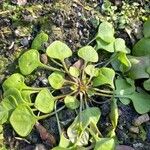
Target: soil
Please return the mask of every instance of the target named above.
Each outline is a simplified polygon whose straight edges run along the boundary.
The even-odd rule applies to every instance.
[[[116,32],[116,36],[125,39],[126,43],[129,48],[132,48],[133,44],[141,37],[141,27],[144,19],[150,15],[148,11],[146,11],[150,6],[149,1],[136,0],[127,1],[115,0],[111,0],[113,6],[117,8],[112,15],[108,10],[103,11],[103,0],[52,0],[33,0],[29,1],[23,0],[0,0],[0,85],[10,75],[19,71],[17,64],[17,60],[21,53],[29,49],[32,41],[38,32],[42,30],[49,35],[49,40],[47,44],[55,40],[63,40],[76,54],[76,50],[82,46],[86,45],[94,37],[97,32],[98,26],[101,21],[106,20],[114,24]],[[129,130],[133,125],[133,120],[139,116],[135,111],[131,104],[126,106],[119,102],[118,104],[120,113],[118,126],[116,133],[120,144],[132,146],[136,150],[150,150],[150,122],[143,123],[139,128],[139,133],[134,133]],[[7,148],[7,149],[26,150],[47,150],[53,147],[49,143],[41,139],[39,134],[35,128],[29,136],[25,138],[19,138],[17,134],[13,130],[10,125],[4,125],[4,142]],[[101,119],[98,125],[104,136],[110,124],[109,117],[110,107],[109,103],[100,104],[100,105],[93,103],[92,105],[100,107],[102,114]],[[48,72],[44,72],[39,70],[26,77],[26,82],[28,85],[45,86],[47,85],[46,77],[48,76]],[[145,11],[138,14],[127,15],[129,19],[128,22],[121,26],[119,21],[112,17],[119,17],[119,13],[126,9],[121,6],[126,5],[132,6],[135,2],[140,5],[135,8],[134,13],[145,8]],[[59,138],[57,124],[55,115],[40,122],[55,138],[58,144]],[[61,122],[61,126],[64,132],[76,116],[75,112],[65,109],[58,113]],[[77,60],[76,56],[69,61],[69,63],[73,63]],[[2,89],[0,86],[0,97],[2,100]],[[92,43],[93,46],[96,43]],[[46,59],[45,56],[43,62]]]

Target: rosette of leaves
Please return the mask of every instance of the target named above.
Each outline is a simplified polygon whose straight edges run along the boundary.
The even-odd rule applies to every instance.
[[[97,45],[97,52],[93,47],[88,45],[81,48],[77,52],[79,59],[83,59],[83,65],[79,68],[72,65],[68,65],[66,60],[71,58],[73,54],[70,48],[64,43],[60,41],[55,41],[46,48],[46,54],[49,59],[50,64],[43,64],[40,60],[40,52],[42,49],[43,42],[47,41],[47,37],[45,38],[45,33],[39,33],[44,35],[37,36],[37,40],[33,40],[32,48],[21,55],[18,61],[21,74],[17,73],[13,74],[5,80],[2,86],[4,91],[3,99],[0,105],[0,120],[1,124],[10,123],[19,136],[27,136],[31,131],[35,124],[41,119],[54,115],[56,115],[60,137],[60,141],[59,146],[53,149],[63,149],[68,148],[72,149],[85,148],[90,142],[95,150],[102,149],[104,150],[108,148],[115,149],[115,130],[117,126],[118,118],[118,111],[117,102],[118,97],[122,103],[127,104],[131,101],[138,113],[142,114],[150,111],[149,102],[149,95],[142,91],[137,91],[132,80],[131,79],[127,80],[116,78],[118,74],[116,75],[115,71],[121,71],[121,74],[125,73],[130,69],[132,62],[130,62],[127,55],[129,52],[125,45],[124,39],[114,39],[114,29],[109,23],[105,22],[100,24],[99,31],[96,37]],[[97,126],[97,123],[100,118],[100,110],[96,107],[91,107],[90,103],[101,103],[102,97],[106,97],[111,103],[110,119],[112,126],[106,138],[102,136]],[[33,73],[39,68],[49,71],[48,79],[49,83],[49,87],[31,87],[25,84],[25,76]],[[66,107],[75,110],[78,114],[77,116],[67,131],[67,139],[61,131],[60,121],[57,113]],[[98,63],[100,54],[100,49],[102,49],[113,53],[110,59],[104,66],[99,67]],[[58,108],[56,104],[60,101],[65,105],[59,108]],[[38,43],[38,41],[42,42],[36,47],[36,43]],[[111,49],[106,49],[107,45],[111,47]],[[65,88],[67,92],[63,93]],[[100,45],[104,45],[103,49]],[[112,64],[113,70],[110,64]],[[143,100],[145,104],[142,104]],[[149,73],[149,68],[147,70]]]

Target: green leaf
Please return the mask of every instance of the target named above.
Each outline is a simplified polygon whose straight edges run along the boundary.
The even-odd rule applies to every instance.
[[[51,86],[55,89],[60,89],[63,85],[65,81],[64,76],[64,74],[59,72],[53,72],[48,78],[48,80]]]
[[[94,150],[115,150],[115,146],[116,147],[114,138],[101,138],[98,142],[97,140]]]
[[[11,96],[8,97],[10,98],[5,98],[1,101],[0,108],[0,124],[2,124],[6,122],[7,122],[7,121],[9,117],[12,112],[16,107],[17,106],[16,103],[15,99]]]
[[[80,104],[78,100],[77,101],[76,97],[72,96],[68,96],[70,95],[66,96],[64,100],[66,107],[71,108],[69,109],[74,109],[78,108]]]
[[[115,38],[114,37],[114,29],[112,25],[113,24],[111,24],[107,22],[102,22],[99,27],[97,36],[96,37],[96,38],[100,38],[104,41],[108,43],[109,43],[113,42]]]
[[[74,77],[78,77],[80,74],[80,72],[78,68],[71,66],[69,69],[69,73]]]
[[[38,50],[42,50],[43,46],[44,43],[48,41],[48,35],[42,31],[41,33],[37,34],[32,43],[31,48],[34,49]]]
[[[143,32],[145,38],[150,38],[150,19],[149,19],[144,23],[144,27]]]
[[[114,48],[114,42],[108,43],[99,38],[97,38],[96,41],[97,42],[96,46],[96,50],[100,50],[101,49],[105,50],[109,52],[114,52],[115,51]]]
[[[116,129],[118,122],[119,115],[117,103],[117,99],[114,98],[111,102],[111,111],[109,115],[110,117],[111,122],[113,126],[113,129]]]
[[[111,63],[113,67],[116,71],[120,71],[124,73],[128,71],[131,67],[131,64],[125,53],[121,52],[117,53],[117,59],[114,59]]]
[[[36,69],[40,66],[41,66],[41,64],[38,51],[33,49],[30,50],[26,52],[22,55],[21,56],[19,59],[19,66],[20,70],[23,75],[28,75],[30,74]]]
[[[143,56],[150,55],[150,48],[149,50],[150,44],[150,38],[143,38],[135,44],[132,51],[132,54],[136,56]]]
[[[143,84],[144,88],[148,91],[150,91],[150,79],[149,79],[145,81],[144,82]]]
[[[99,75],[95,78],[94,78],[93,82],[93,86],[99,86],[107,84],[111,86],[113,89],[114,87],[114,83],[113,82],[115,75],[115,74],[114,70],[106,67],[102,67],[104,68],[100,68],[99,71]]]
[[[10,118],[10,122],[15,131],[21,136],[25,137],[26,136],[30,133],[32,129],[36,122],[36,118],[33,113],[31,109],[27,106],[25,105],[19,105],[13,112]]]
[[[129,70],[127,75],[132,79],[138,79],[145,78],[149,78],[149,73],[147,73],[146,69],[149,67],[150,63],[150,56],[142,56],[140,57],[128,56],[128,58],[131,64],[131,66],[130,70]]]
[[[85,46],[81,48],[78,50],[78,56],[80,57],[87,62],[97,62],[98,60],[98,54],[95,49],[91,46]]]
[[[70,143],[71,144],[70,140],[67,139],[64,135],[64,133],[62,133],[60,137],[59,147],[65,148],[69,147]]]
[[[128,53],[126,49],[125,41],[124,40],[120,38],[116,38],[114,44],[116,53],[117,52],[119,52]]]
[[[70,57],[72,55],[72,51],[71,50],[67,45],[60,41],[55,41],[51,44],[50,45],[47,49],[46,52],[49,57],[63,61],[65,60],[63,59]]]
[[[4,97],[6,97],[6,98],[11,96],[16,100],[17,104],[25,103],[24,102],[24,101],[19,90],[15,88],[11,88],[9,89],[4,93]]]
[[[40,91],[36,98],[35,103],[35,107],[40,111],[44,113],[49,113],[53,111],[54,107],[54,102],[55,100],[51,93],[46,89],[44,89]]]
[[[150,112],[150,95],[146,93],[142,93],[134,92],[133,94],[128,96],[132,101],[135,109],[139,114],[142,114]]]
[[[6,91],[10,88],[15,88],[19,90],[22,90],[23,88],[27,88],[26,84],[24,82],[24,77],[20,74],[18,73],[14,73],[16,74],[13,74],[8,78],[4,81],[2,86],[4,91]]]
[[[94,77],[98,76],[98,72],[99,72],[97,67],[96,69],[94,65],[88,65],[87,67],[86,65],[85,72],[85,73],[92,77]]]
[[[99,120],[101,113],[99,109],[100,108],[94,107],[90,108],[89,108],[82,111],[81,114],[76,117],[74,121],[68,129],[67,132],[67,134],[69,138],[72,143],[75,143],[80,146],[82,145],[86,145],[88,141],[88,131],[87,133],[86,128],[89,126],[87,125],[93,124],[95,127],[96,125]]]
[[[146,93],[138,92],[140,93],[136,92],[135,91],[135,87],[132,80],[130,79],[125,79],[127,80],[119,78],[115,81],[116,85],[116,89],[115,93],[123,103],[124,100],[126,101],[124,103],[127,104],[128,103],[127,99],[132,101],[133,105],[135,109],[139,114],[143,114],[149,112],[150,110],[150,95],[145,92]]]

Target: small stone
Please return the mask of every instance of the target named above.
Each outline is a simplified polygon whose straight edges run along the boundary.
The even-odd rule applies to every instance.
[[[46,54],[42,54],[40,58],[40,59],[42,63],[47,64],[48,63],[48,59]]]
[[[34,150],[46,150],[45,146],[42,144],[37,144]]]
[[[131,126],[129,129],[130,132],[137,134],[139,133],[139,128],[137,127]]]
[[[29,42],[27,38],[23,38],[20,43],[21,43],[22,46],[28,46]]]
[[[144,114],[140,116],[139,117],[135,119],[134,118],[133,125],[138,126],[139,126],[143,123],[148,122],[150,119],[150,118],[148,114]]]

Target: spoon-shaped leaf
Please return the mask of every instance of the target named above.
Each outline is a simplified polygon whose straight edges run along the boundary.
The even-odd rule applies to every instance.
[[[29,109],[31,108],[25,105],[18,105],[18,106],[13,112],[10,118],[10,122],[15,131],[21,136],[25,137],[26,136],[30,133],[37,120],[32,111],[33,110]]]
[[[37,67],[41,66],[41,64],[38,51],[33,49],[30,50],[26,52],[22,55],[21,56],[19,59],[19,67],[22,74],[25,75],[31,74]]]
[[[49,113],[53,111],[54,105],[54,100],[55,100],[51,93],[46,89],[44,89],[40,91],[36,98],[35,103],[35,107],[40,111],[44,113]]]
[[[51,86],[55,89],[60,89],[63,85],[65,81],[64,76],[64,74],[59,72],[53,72],[48,78],[48,80]]]
[[[96,69],[94,65],[88,65],[87,67],[86,65],[85,72],[85,73],[92,77],[94,77],[98,76],[99,70],[97,68]]]
[[[4,81],[2,86],[4,91],[8,90],[10,88],[15,88],[19,90],[22,90],[23,88],[27,88],[27,86],[24,82],[24,77],[20,74],[18,73],[14,73],[16,74],[13,74],[8,78]]]
[[[91,46],[85,46],[81,48],[78,50],[78,56],[80,57],[87,62],[97,62],[98,60],[98,54],[95,49]]]
[[[48,41],[48,35],[46,33],[42,32],[38,34],[34,39],[31,46],[32,49],[41,50],[44,43]]]
[[[72,52],[70,48],[64,43],[60,41],[55,41],[51,44],[50,45],[47,49],[46,52],[49,57],[63,61],[65,60],[63,59],[70,57],[72,54]]]
[[[108,43],[109,43],[113,42],[115,38],[114,37],[114,29],[112,25],[113,24],[111,24],[107,22],[102,22],[99,27],[97,36],[96,37],[96,38],[100,38],[104,41]]]
[[[107,84],[111,86],[113,89],[114,87],[114,83],[113,82],[115,75],[115,71],[112,69],[105,67],[99,69],[99,73],[97,77],[94,78],[93,82],[93,86],[99,86]]]
[[[66,96],[64,100],[66,107],[71,108],[69,109],[74,109],[78,108],[80,104],[78,100],[77,101],[76,97],[72,96]]]

